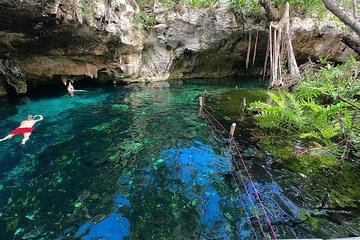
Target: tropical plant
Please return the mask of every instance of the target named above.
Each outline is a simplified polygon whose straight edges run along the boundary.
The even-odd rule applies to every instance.
[[[240,11],[244,14],[246,14],[257,13],[261,11],[261,5],[258,0],[231,0],[230,3],[230,7],[236,11]]]
[[[215,4],[216,3],[220,1],[218,0],[185,0],[186,5],[191,8],[204,7],[210,6]]]
[[[314,68],[313,65],[304,71],[303,77],[299,84],[292,93],[281,90],[274,92],[269,92],[269,100],[267,103],[261,102],[256,102],[250,105],[250,110],[256,112],[255,118],[257,123],[261,128],[269,130],[275,130],[280,134],[293,137],[300,141],[309,148],[322,149],[320,154],[332,154],[335,158],[341,160],[345,159],[349,152],[354,156],[358,156],[360,149],[359,147],[360,143],[359,139],[360,131],[358,113],[360,107],[357,100],[360,96],[360,87],[358,75],[359,69],[359,63],[353,58],[349,58],[344,64],[336,66],[326,63],[322,68]],[[326,148],[326,152],[322,150]]]

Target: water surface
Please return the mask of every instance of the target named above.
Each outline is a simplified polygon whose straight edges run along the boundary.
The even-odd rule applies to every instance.
[[[4,136],[29,114],[42,114],[46,118],[35,126],[35,130],[25,148],[20,146],[21,137],[17,136],[0,144],[0,236],[5,239],[224,239],[261,239],[262,234],[254,216],[254,209],[243,189],[239,190],[231,176],[235,171],[228,152],[228,146],[210,127],[203,116],[199,115],[198,97],[203,94],[217,94],[236,88],[263,88],[265,83],[253,81],[226,80],[194,80],[183,82],[140,84],[125,86],[87,89],[87,91],[70,98],[66,94],[54,96],[35,96],[15,102],[1,100],[0,113],[0,135]],[[263,154],[259,157],[254,146],[242,143],[250,170],[279,237],[303,237],[320,235],[309,227],[294,225],[302,207],[296,199],[296,181],[305,181],[300,175],[289,173],[286,178],[295,188],[284,185],[283,173],[260,164],[267,156]],[[263,215],[259,216],[267,237],[272,235]],[[245,181],[254,201],[253,187],[245,177]]]

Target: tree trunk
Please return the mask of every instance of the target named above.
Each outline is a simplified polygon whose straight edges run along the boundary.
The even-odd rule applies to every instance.
[[[260,4],[264,7],[267,17],[272,21],[278,21],[279,19],[279,15],[277,11],[271,6],[271,2],[268,0],[260,0]]]
[[[358,21],[352,16],[343,9],[336,5],[334,0],[322,0],[322,1],[327,9],[340,19],[341,21],[347,25],[353,30],[355,31],[358,36],[360,36],[360,21]]]
[[[289,12],[289,4],[286,2],[283,14],[281,18],[277,24],[273,22],[270,23],[270,28],[269,33],[271,68],[270,88],[274,88],[278,87],[285,88],[289,88],[296,84],[300,77],[299,69],[297,65],[293,50],[291,39],[290,29]],[[290,74],[290,80],[287,81],[283,78],[282,69],[285,58],[286,57],[282,56],[287,52],[287,64]]]

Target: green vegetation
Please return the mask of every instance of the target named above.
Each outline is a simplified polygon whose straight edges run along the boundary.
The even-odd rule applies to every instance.
[[[148,55],[150,54],[146,52],[142,52],[141,59],[142,64],[144,64],[148,63],[151,59],[150,55]]]
[[[272,7],[279,9],[288,1],[291,6],[292,15],[299,16],[306,14],[315,14],[318,16],[325,16],[326,10],[321,0],[311,0],[307,1],[293,0],[276,0],[271,1]],[[264,12],[262,5],[260,4],[260,0],[230,0],[228,4],[231,9],[236,12],[249,16],[253,14],[257,15]],[[154,14],[153,13],[154,0],[147,1],[143,0],[135,0],[141,11],[135,15],[135,20],[139,23],[143,25],[145,29],[147,29],[152,26],[156,23]],[[157,2],[168,9],[174,9],[177,4],[183,5],[189,8],[197,9],[198,8],[209,7],[219,3],[219,0],[160,0]]]
[[[324,16],[326,13],[326,9],[323,4],[321,0],[310,0],[306,1],[298,0],[274,0],[270,2],[274,8],[280,9],[287,2],[289,2],[291,9],[293,15],[297,16],[305,14],[310,14],[314,13],[318,16]],[[230,0],[230,7],[235,11],[239,11],[246,15],[259,13],[264,10],[261,5],[259,0]]]
[[[235,11],[239,11],[243,13],[244,14],[250,14],[259,13],[262,9],[262,7],[259,1],[257,0],[249,0],[251,1],[245,0],[231,0],[230,5],[231,9],[232,9]]]
[[[155,25],[156,21],[154,15],[149,13],[141,12],[139,12],[134,14],[134,20],[139,24],[141,24],[144,29],[148,29],[152,26]]]
[[[360,105],[357,101],[360,93],[360,84],[358,74],[360,70],[360,65],[354,58],[350,58],[344,64],[336,66],[327,63],[318,70],[312,64],[305,69],[302,80],[292,93],[281,90],[274,92],[269,92],[269,101],[252,103],[250,109],[256,112],[255,118],[257,124],[265,131],[257,137],[265,148],[280,142],[282,146],[275,152],[275,156],[285,159],[292,158],[294,154],[308,165],[317,163],[321,166],[331,167],[340,164],[340,160],[358,159],[360,155],[360,138],[359,113]]]
[[[290,4],[293,15],[311,14],[315,14],[318,16],[325,16],[326,12],[326,9],[323,4],[321,0],[305,0],[307,1],[299,0],[277,0],[273,1],[270,1],[273,3],[274,7],[278,7],[283,6],[287,1]]]
[[[186,6],[190,7],[191,8],[203,7],[207,7],[215,4],[219,2],[219,0],[185,0]]]

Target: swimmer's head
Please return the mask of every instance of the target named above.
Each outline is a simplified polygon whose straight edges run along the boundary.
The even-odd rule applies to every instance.
[[[33,115],[28,115],[27,118],[27,120],[33,120],[34,119]]]

